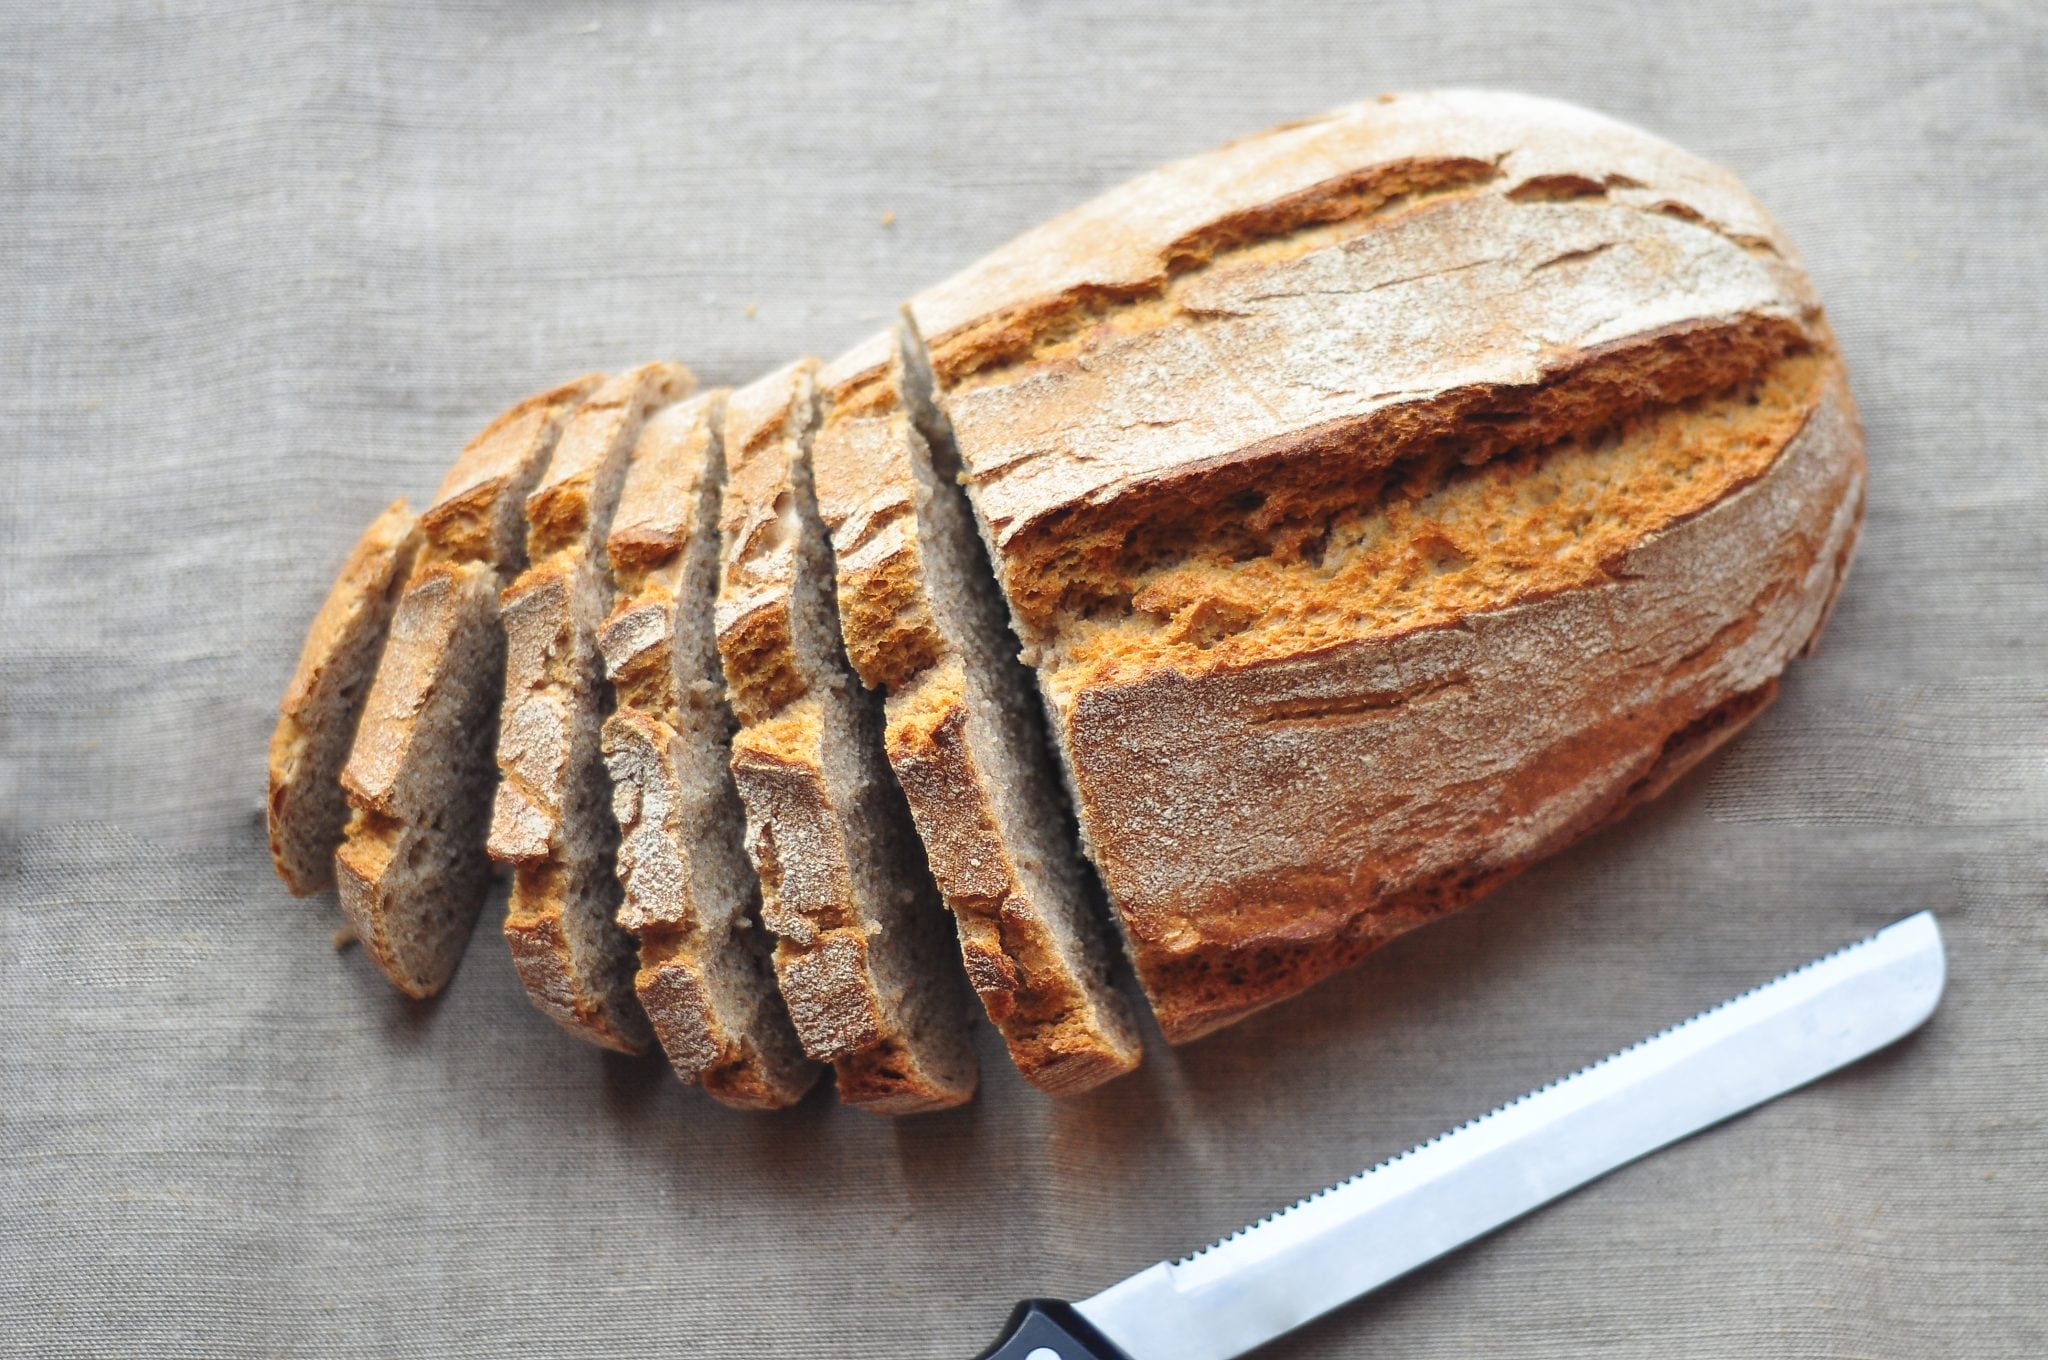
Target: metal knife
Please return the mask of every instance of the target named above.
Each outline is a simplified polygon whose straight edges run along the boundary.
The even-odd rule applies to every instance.
[[[1003,1336],[979,1360],[1232,1360],[1620,1166],[1815,1080],[1911,1033],[1935,1010],[1947,972],[1941,933],[1931,913],[1919,913],[1651,1037],[1270,1216],[1188,1257],[1152,1266],[1077,1304],[1035,1299],[1018,1305]]]

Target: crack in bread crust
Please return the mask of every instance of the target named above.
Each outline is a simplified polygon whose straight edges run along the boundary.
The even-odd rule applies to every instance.
[[[1835,359],[1801,347],[1744,372],[1723,361],[1676,390],[1723,378],[1709,393],[1646,407],[1612,399],[1615,389],[1671,390],[1624,368],[1559,401],[1571,417],[1513,426],[1542,440],[1518,449],[1475,440],[1440,443],[1302,514],[1273,509],[1273,499],[1197,531],[1203,549],[1149,561],[1126,578],[1128,613],[1071,611],[1051,652],[1059,690],[1134,678],[1160,665],[1195,673],[1256,661],[1281,643],[1304,654],[1393,628],[1418,628],[1594,582],[1608,575],[1628,545],[1758,479],[1812,413]]]
[[[1106,880],[1130,930],[1138,969],[1168,1037],[1181,1043],[1324,978],[1396,934],[1461,905],[1668,783],[1654,772],[1739,696],[1765,693],[1819,627],[1860,516],[1863,469],[1860,436],[1837,364],[1828,363],[1816,403],[1762,475],[1639,537],[1605,577],[1533,599],[1502,601],[1430,627],[1392,629],[1342,645],[1199,674],[1162,670],[1132,684],[1087,686],[1063,712],[1084,812]],[[1277,706],[1343,705],[1350,696],[1423,695],[1450,684],[1456,697],[1390,716],[1366,706],[1350,722],[1275,725],[1258,721]]]
[[[1202,271],[1279,263],[1344,241],[1384,219],[1485,184],[1499,173],[1492,161],[1453,157],[1441,159],[1415,158],[1365,167],[1199,227],[1166,246],[1158,274],[1115,286],[1080,286],[1060,295],[1002,309],[953,334],[932,357],[936,371],[958,391],[998,382],[1011,366],[1052,361],[1087,351],[1108,334],[1131,335],[1169,325],[1178,314],[1202,308],[1188,299]]]
[[[1790,245],[1732,175],[1623,124],[1556,101],[1480,90],[1391,95],[1277,127],[1152,171],[1018,237],[917,298],[911,306],[943,385],[952,388],[977,371],[1014,361],[1046,328],[1061,333],[1069,319],[1129,299],[1154,297],[1166,281],[1285,238],[1370,219],[1402,194],[1484,185],[1520,202],[1596,195],[1645,211],[1676,211],[1731,240],[1791,259]]]

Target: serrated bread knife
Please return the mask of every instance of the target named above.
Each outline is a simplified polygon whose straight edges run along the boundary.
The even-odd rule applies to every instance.
[[[1188,1257],[1152,1266],[1079,1303],[1031,1300],[1014,1310],[1004,1336],[980,1360],[1232,1360],[1624,1164],[1822,1077],[1915,1031],[1936,1007],[1946,981],[1943,942],[1933,915],[1923,911],[1310,1197]]]

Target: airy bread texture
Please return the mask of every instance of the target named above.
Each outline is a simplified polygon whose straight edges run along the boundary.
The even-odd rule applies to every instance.
[[[602,380],[594,374],[524,400],[499,417],[467,446],[420,520],[425,537],[400,602],[340,780],[354,810],[335,863],[339,903],[368,956],[399,990],[420,998],[439,991],[458,965],[492,874],[484,843],[494,773],[492,758],[505,647],[498,609],[499,590],[525,560],[522,504],[570,413]]]
[[[1732,177],[1636,130],[1546,100],[1457,92],[1389,98],[1281,129],[1158,171],[1024,237],[913,303],[997,571],[1050,710],[1087,844],[1113,900],[1154,1012],[1175,1042],[1203,1034],[1346,967],[1379,942],[1457,906],[1655,789],[1761,709],[1781,668],[1813,638],[1844,570],[1862,505],[1861,440],[1825,321],[1788,244]]]
[[[804,1051],[834,1065],[841,1100],[878,1113],[903,1114],[955,1105],[971,1097],[977,1077],[965,991],[952,962],[946,920],[903,801],[884,756],[880,699],[863,688],[847,662],[834,595],[834,563],[811,483],[810,442],[816,422],[815,362],[804,359],[732,394],[723,431],[728,468],[720,521],[723,568],[715,623],[728,689],[741,728],[732,744],[732,768],[747,814],[747,846],[762,881],[764,922],[778,935],[774,966]]]
[[[416,517],[402,499],[392,504],[370,524],[353,548],[314,619],[281,704],[269,751],[269,789],[266,804],[268,839],[275,869],[293,895],[308,896],[334,883],[333,857],[343,838],[349,810],[339,779],[384,645],[390,622],[421,541]]]
[[[622,892],[614,871],[619,835],[601,750],[601,729],[610,701],[595,633],[611,606],[612,584],[605,548],[610,521],[645,417],[691,390],[695,381],[681,365],[654,362],[620,374],[589,396],[566,427],[526,505],[529,566],[500,598],[507,644],[503,712],[496,741],[499,782],[489,830],[489,853],[515,870],[504,930],[519,976],[536,1005],[571,1034],[623,1052],[644,1051],[652,1036],[632,983],[637,955],[632,939],[614,920]]]
[[[727,703],[713,630],[719,559],[717,519],[724,471],[719,435],[727,392],[720,390],[673,405],[650,416],[639,435],[607,540],[618,601],[597,635],[618,707],[603,723],[603,745],[621,837],[617,861],[624,896],[617,922],[641,941],[635,990],[669,1061],[683,1081],[700,1083],[716,1100],[742,1108],[777,1108],[796,1102],[815,1082],[821,1069],[805,1057],[774,982],[769,934],[759,925],[760,888],[744,848],[744,812],[727,762],[736,722]]]
[[[1136,1067],[1143,1053],[1128,1005],[1109,984],[1110,943],[1081,858],[1035,696],[960,488],[912,420],[894,331],[860,345],[820,374],[825,413],[812,447],[819,510],[832,536],[843,634],[850,659],[865,685],[885,692],[885,745],[940,890],[956,919],[967,975],[1020,1071],[1040,1088],[1063,1094],[1084,1090]]]

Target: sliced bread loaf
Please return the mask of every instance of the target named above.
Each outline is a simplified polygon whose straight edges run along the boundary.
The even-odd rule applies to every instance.
[[[498,592],[525,561],[522,504],[571,411],[602,379],[592,375],[526,399],[499,417],[468,445],[420,519],[425,539],[397,608],[341,779],[354,811],[335,861],[339,902],[368,955],[400,991],[425,997],[440,990],[459,963],[491,876],[484,843],[494,772],[491,756],[503,673],[504,643],[498,608]]]
[[[717,516],[725,469],[718,437],[727,393],[719,390],[670,406],[646,420],[607,537],[618,602],[597,635],[618,707],[604,722],[603,745],[621,837],[616,861],[625,896],[616,919],[641,942],[635,989],[661,1046],[678,1075],[725,1103],[746,1108],[777,1108],[797,1101],[815,1082],[821,1069],[805,1057],[773,979],[771,937],[759,924],[760,886],[744,849],[744,814],[728,764],[735,723],[725,696],[713,625],[719,569]]]
[[[1732,177],[1634,129],[1547,100],[1461,92],[1389,98],[1283,128],[1155,172],[1027,235],[914,302],[984,534],[1052,715],[1087,844],[1122,919],[1141,980],[1170,1039],[1191,1039],[1327,976],[1393,935],[1453,908],[1657,788],[1763,706],[1782,667],[1812,639],[1844,570],[1860,513],[1863,459],[1852,407],[1814,294],[1778,229]]]
[[[941,892],[955,916],[967,975],[1022,1074],[1043,1089],[1062,1094],[1085,1090],[1137,1066],[1143,1054],[1128,1005],[1109,984],[1110,944],[1075,838],[1030,673],[1023,667],[947,446],[928,444],[906,401],[903,362],[892,330],[856,348],[819,374],[825,412],[812,448],[817,499],[834,548],[842,629],[849,657],[865,685],[885,693],[885,746]]]
[[[609,699],[595,634],[611,605],[612,583],[605,550],[609,524],[646,415],[687,393],[694,381],[680,365],[654,362],[619,374],[587,398],[568,424],[526,502],[528,566],[501,597],[506,641],[504,700],[497,741],[499,782],[489,830],[489,853],[515,870],[504,930],[520,977],[535,1005],[572,1034],[620,1051],[641,1052],[652,1037],[633,988],[636,950],[614,918],[622,893],[614,872],[618,835],[601,749],[601,730]]]
[[[270,745],[267,808],[268,839],[275,869],[293,895],[306,896],[334,883],[333,857],[343,838],[349,810],[339,779],[384,645],[391,619],[421,541],[416,517],[402,499],[374,519],[353,548],[312,623],[282,702]]]
[[[863,688],[846,661],[835,603],[832,553],[814,498],[808,451],[815,422],[814,362],[805,359],[732,394],[726,410],[724,444],[728,466],[720,523],[723,567],[715,627],[729,694],[741,727],[732,744],[732,769],[747,813],[747,846],[761,879],[764,921],[778,936],[774,966],[805,1052],[834,1064],[841,1100],[878,1113],[901,1114],[958,1104],[971,1096],[977,1079],[967,1009],[946,922],[903,800],[884,759],[880,699]]]

